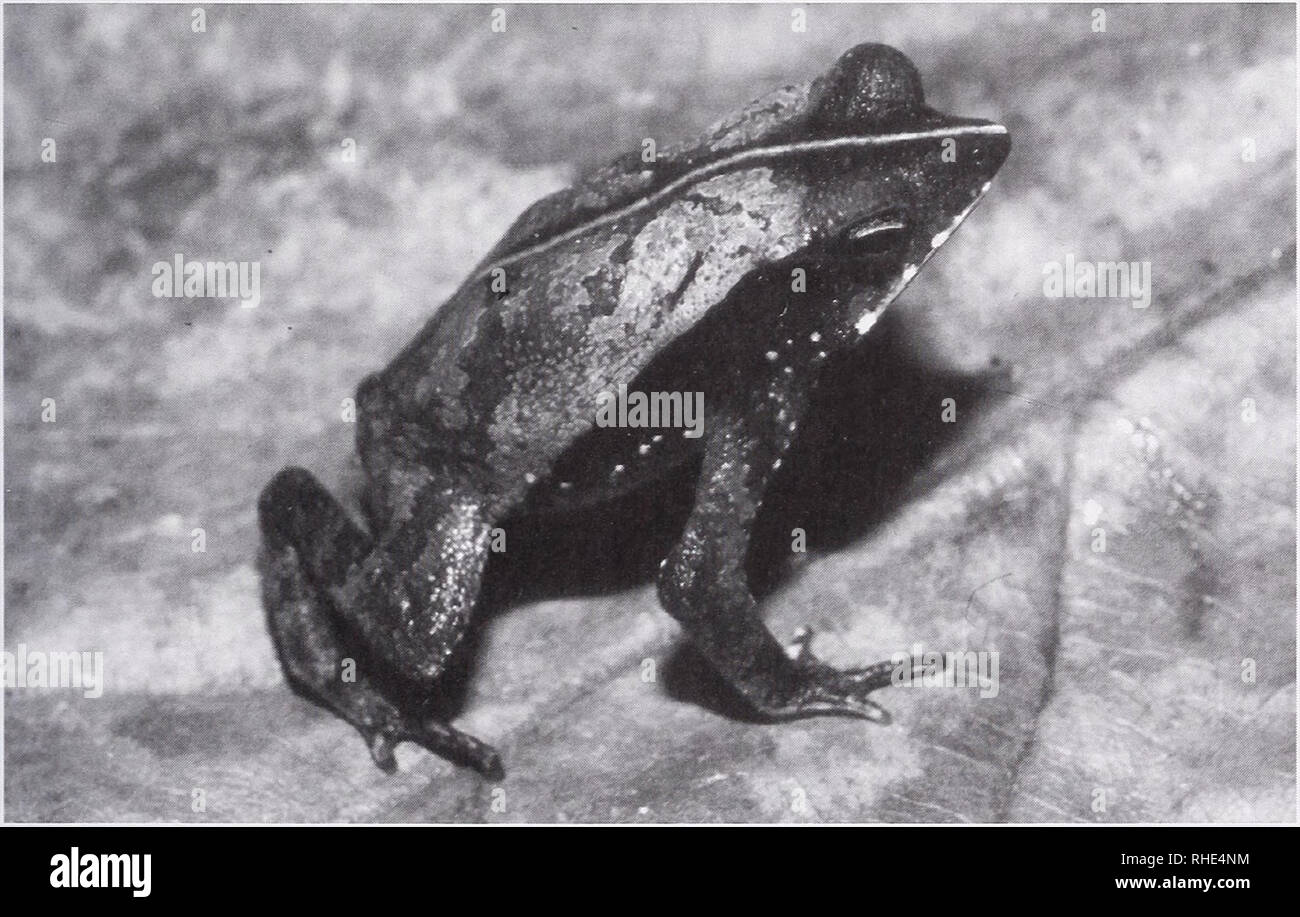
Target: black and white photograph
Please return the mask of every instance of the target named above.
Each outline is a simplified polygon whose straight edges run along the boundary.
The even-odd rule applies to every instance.
[[[1271,825],[1297,823],[1296,7],[1292,4],[3,4],[3,822],[31,825]],[[47,883],[88,884],[75,847]]]

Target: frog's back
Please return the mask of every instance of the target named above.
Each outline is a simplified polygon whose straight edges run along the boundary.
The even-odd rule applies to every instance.
[[[528,207],[474,272],[381,376],[404,415],[443,437],[456,437],[460,452],[513,474],[547,464],[594,424],[597,397],[635,379],[667,345],[688,331],[761,256],[761,245],[749,245],[724,223],[728,218],[675,191],[687,177],[757,144],[776,143],[797,129],[807,104],[808,89],[785,88],[769,94],[715,127],[700,140],[660,150],[652,170],[634,152]],[[721,197],[755,192],[752,170],[708,173],[703,190]],[[740,260],[716,243],[728,237],[749,254]]]
[[[668,344],[680,338],[715,302],[722,285],[696,288],[676,280],[667,292],[696,299],[676,310],[650,288],[663,286],[656,271],[688,278],[699,272],[701,259],[684,252],[677,258],[646,259],[621,252],[645,233],[646,216],[639,227],[618,221],[594,230],[562,260],[520,259],[507,270],[508,290],[501,296],[491,290],[490,279],[471,278],[438,312],[380,377],[401,415],[440,444],[452,444],[461,458],[489,472],[495,490],[544,478],[565,449],[593,427],[601,398],[636,380]]]
[[[636,203],[693,171],[717,162],[736,151],[760,145],[782,143],[796,133],[807,115],[809,87],[788,87],[774,90],[709,128],[701,137],[656,151],[654,164],[645,164],[639,151],[631,151],[588,173],[570,186],[542,198],[526,209],[482,262],[478,272],[535,247],[544,246],[605,215]]]
[[[805,90],[781,89],[754,103],[697,142],[663,150],[649,168],[634,153],[530,207],[456,293],[382,376],[403,415],[491,475],[494,489],[548,475],[557,457],[595,424],[600,401],[622,385],[631,387],[668,346],[687,337],[746,277],[805,248],[810,241],[805,198],[810,190],[784,144],[795,146],[864,127],[848,114],[868,58],[889,56],[879,47],[863,46],[845,56],[828,75]],[[913,88],[877,80],[863,84],[870,93],[909,94]],[[762,317],[747,314],[744,324],[761,328]],[[904,67],[902,83],[915,75]]]

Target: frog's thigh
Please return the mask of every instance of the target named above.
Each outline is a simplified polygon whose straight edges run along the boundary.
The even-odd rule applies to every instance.
[[[463,482],[441,477],[422,469],[423,481],[394,511],[385,529],[368,553],[349,570],[344,583],[328,590],[335,608],[368,649],[405,679],[428,687],[441,676],[448,660],[465,633],[476,605],[487,558],[491,525],[476,494]],[[412,469],[409,479],[418,480],[421,474]]]
[[[306,471],[290,467],[278,474],[264,490],[259,505],[263,538],[261,557],[263,596],[269,627],[285,676],[295,691],[331,709],[364,732],[378,728],[397,713],[371,686],[363,673],[357,673],[355,681],[344,681],[344,660],[356,655],[341,645],[322,589],[327,585],[315,578],[334,562],[338,571],[346,571],[349,564],[365,556],[369,542],[322,486]]]
[[[378,375],[372,374],[364,378],[356,391],[356,446],[361,465],[367,476],[364,509],[371,532],[379,532],[385,528],[393,512],[392,500],[395,491],[403,482],[402,470],[410,464],[396,449],[395,443],[403,439],[400,421],[395,417],[392,400]]]
[[[330,591],[335,592],[348,581],[348,570],[354,571],[374,553],[371,542],[313,476],[301,469],[289,468],[279,473],[265,489],[259,502],[263,540],[261,559],[263,595],[270,630],[285,676],[296,692],[333,711],[361,732],[376,763],[387,772],[397,767],[392,748],[400,741],[414,741],[438,754],[493,776],[501,773],[500,759],[492,748],[442,722],[401,709],[388,699],[357,660],[358,654],[342,640]]]

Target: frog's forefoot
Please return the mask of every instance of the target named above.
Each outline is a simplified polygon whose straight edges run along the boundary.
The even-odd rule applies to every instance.
[[[867,697],[870,693],[893,684],[897,665],[889,660],[864,667],[840,670],[821,662],[812,652],[811,645],[814,635],[811,629],[804,627],[797,630],[787,648],[787,654],[795,664],[797,674],[793,689],[785,696],[763,705],[763,713],[775,720],[790,720],[822,715],[854,716],[887,725],[893,720],[885,709]]]

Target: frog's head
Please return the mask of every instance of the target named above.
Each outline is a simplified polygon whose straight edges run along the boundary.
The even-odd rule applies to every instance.
[[[919,74],[906,56],[887,46],[866,43],[847,51],[827,74],[811,86],[800,119],[799,139],[791,145],[788,178],[803,187],[801,222],[809,246],[805,253],[831,274],[824,278],[835,298],[850,304],[848,314],[858,334],[867,332],[883,308],[892,301],[977,204],[1010,151],[1010,141],[1005,127],[988,121],[944,115],[925,105]]]
[[[526,289],[530,274],[545,279],[545,289],[568,287],[574,298],[589,299],[593,289],[611,300],[595,308],[612,325],[681,334],[749,277],[766,279],[769,268],[806,267],[808,291],[831,309],[822,325],[847,340],[865,332],[980,199],[1010,150],[1006,128],[991,122],[945,115],[926,106],[917,70],[903,54],[887,46],[864,43],[843,54],[829,72],[808,87],[778,89],[719,124],[700,140],[661,149],[650,168],[636,150],[564,190],[539,201],[520,217],[470,280],[479,284],[496,268],[508,269]]]

